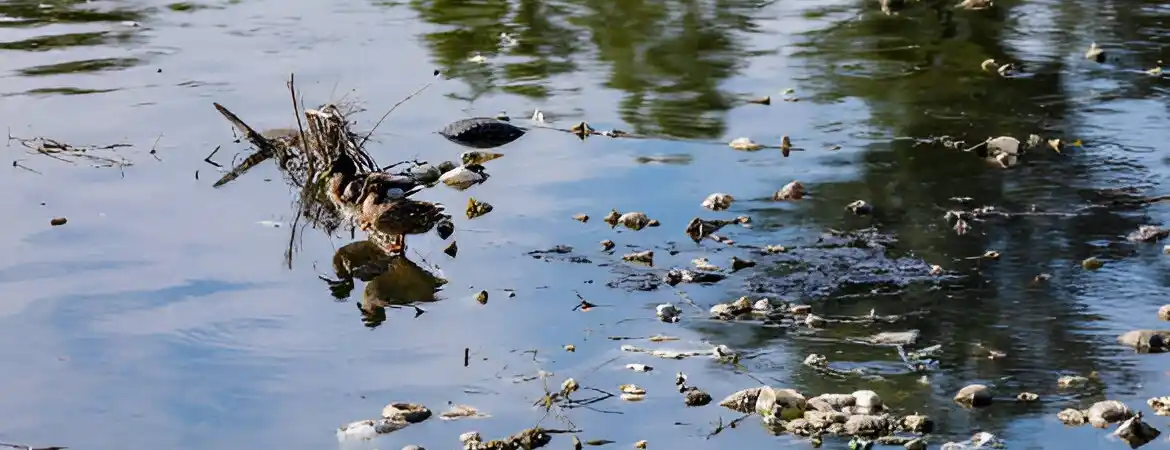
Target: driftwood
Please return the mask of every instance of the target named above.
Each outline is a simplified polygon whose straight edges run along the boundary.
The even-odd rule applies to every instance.
[[[348,157],[357,166],[354,174],[359,176],[380,171],[376,162],[363,148],[373,131],[362,134],[353,132],[347,114],[355,110],[351,106],[327,104],[314,109],[302,110],[297,99],[293,77],[289,77],[288,86],[297,122],[297,129],[258,132],[225,106],[215,103],[216,108],[242,135],[240,140],[246,140],[256,151],[231,168],[214,186],[221,187],[235,180],[252,168],[270,159],[274,159],[282,176],[290,186],[299,190],[294,200],[297,215],[292,224],[286,258],[289,268],[295,248],[298,224],[303,217],[309,225],[331,234],[346,224],[353,235],[355,227],[355,215],[361,211],[354,211],[353,205],[336,205],[328,193],[329,179],[324,175],[338,157]],[[426,88],[428,84],[393,106],[390,112]],[[385,240],[386,236],[370,235],[370,239],[376,242]],[[204,161],[217,166],[209,157]]]

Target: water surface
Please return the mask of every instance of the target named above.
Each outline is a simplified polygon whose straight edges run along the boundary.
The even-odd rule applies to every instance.
[[[1167,208],[992,220],[958,237],[941,216],[956,195],[1009,210],[1075,211],[1099,188],[1133,187],[1147,195],[1163,194],[1167,80],[1142,73],[1167,57],[1166,5],[1153,1],[1008,1],[989,11],[962,11],[925,1],[894,16],[883,16],[875,3],[808,1],[337,1],[270,0],[170,3],[146,1],[9,1],[0,3],[1,115],[14,136],[42,135],[77,144],[133,143],[121,153],[135,164],[122,170],[56,161],[10,145],[7,156],[41,175],[14,166],[0,181],[8,240],[0,241],[0,357],[5,361],[1,441],[80,448],[323,448],[337,445],[332,430],[348,421],[374,417],[389,401],[416,401],[442,411],[448,401],[476,405],[494,417],[468,422],[427,421],[368,444],[372,447],[454,448],[457,434],[474,429],[496,438],[535,424],[544,413],[528,406],[544,394],[540,383],[511,381],[542,369],[608,390],[636,382],[651,392],[644,403],[612,401],[567,414],[585,438],[695,449],[808,445],[751,424],[704,440],[717,421],[736,417],[719,407],[683,408],[670,376],[680,370],[717,398],[758,382],[710,360],[653,361],[623,352],[605,336],[667,334],[682,337],[681,347],[720,342],[743,352],[751,375],[807,394],[873,388],[896,408],[930,414],[941,424],[935,444],[983,430],[999,434],[1015,448],[1121,448],[1098,429],[1062,427],[1054,413],[1110,397],[1144,409],[1145,398],[1166,394],[1166,358],[1134,354],[1114,343],[1120,331],[1159,327],[1154,311],[1165,301],[1167,260],[1158,245],[1129,245],[1123,236],[1139,225],[1161,223]],[[362,308],[363,285],[340,303],[319,279],[350,235],[305,231],[291,271],[284,264],[293,198],[274,167],[266,164],[222,189],[210,187],[219,174],[202,159],[218,145],[222,165],[246,150],[210,104],[220,102],[260,129],[295,125],[285,82],[293,71],[309,105],[356,98],[369,110],[356,117],[367,128],[391,105],[430,81],[435,84],[402,106],[379,128],[370,150],[379,161],[456,159],[463,149],[430,132],[460,117],[506,113],[523,118],[539,107],[559,127],[585,120],[594,126],[687,140],[578,139],[540,129],[501,149],[508,156],[489,163],[492,180],[463,193],[439,187],[421,194],[460,212],[469,195],[493,203],[495,212],[471,221],[457,219],[459,258],[449,259],[434,236],[411,238],[411,259],[451,280],[419,318],[409,310]],[[820,339],[867,334],[874,329],[831,329],[809,337],[746,324],[713,322],[692,310],[680,325],[653,321],[654,304],[679,301],[674,291],[633,292],[605,287],[625,265],[597,251],[602,238],[642,248],[676,242],[679,254],[658,253],[658,266],[684,265],[704,254],[720,264],[745,250],[692,245],[681,231],[691,217],[728,217],[753,215],[754,229],[730,229],[729,236],[744,243],[800,245],[826,228],[851,229],[874,225],[901,238],[894,249],[965,276],[941,289],[911,289],[899,295],[798,299],[826,314],[894,313],[925,309],[931,314],[890,329],[919,328],[923,345],[942,344],[946,353],[927,385],[901,370],[894,351]],[[1042,151],[1007,171],[924,139],[947,135],[973,143],[990,136],[1034,134],[1085,143],[1062,153]],[[954,392],[972,381],[994,384],[1005,397],[1024,390],[1040,393],[1043,402],[967,411],[949,402]],[[778,270],[764,263],[713,286],[684,289],[702,307],[746,295]],[[884,374],[883,381],[825,379],[799,364],[812,352]],[[611,209],[644,211],[665,225],[635,233],[613,231],[598,219]],[[784,159],[778,151],[737,152],[722,144],[738,136],[774,144],[785,134],[804,150]],[[533,259],[527,251],[569,244],[594,264]],[[1103,389],[1057,391],[1057,375],[1101,373]],[[799,204],[766,201],[773,191],[797,178],[815,194]],[[979,70],[984,58],[1016,62],[1026,74],[1005,80]],[[739,199],[729,212],[707,213],[698,202],[717,190]],[[849,217],[842,207],[861,198],[881,212],[875,220]],[[1011,357],[995,362],[968,354],[974,341],[1005,350]],[[1094,40],[1110,52],[1104,65],[1080,56]],[[685,154],[686,164],[643,164],[639,158]],[[1091,255],[1107,261],[1104,270],[1086,273],[1078,263]],[[991,249],[1004,256],[992,263],[958,260]],[[650,374],[627,373],[621,366],[634,361],[656,366]],[[576,293],[606,307],[579,314]],[[772,106],[744,105],[744,99],[771,94]],[[492,294],[486,307],[470,299],[481,288]],[[500,48],[500,32],[517,37],[516,47]],[[585,225],[569,219],[582,211],[595,218]],[[1054,275],[1048,284],[1031,283],[1041,271]],[[62,228],[46,224],[55,215],[70,218]],[[1166,418],[1147,415],[1151,424],[1166,431]],[[779,101],[789,87],[800,102]],[[488,62],[468,62],[478,51]],[[1146,448],[1168,448],[1164,438]]]

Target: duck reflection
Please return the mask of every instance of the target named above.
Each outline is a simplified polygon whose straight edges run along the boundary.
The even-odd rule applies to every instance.
[[[416,317],[424,312],[414,304],[438,301],[438,293],[448,281],[437,276],[400,254],[388,254],[382,247],[368,240],[363,240],[350,243],[338,249],[334,255],[332,263],[337,280],[322,277],[328,284],[333,297],[342,301],[349,298],[355,286],[355,279],[364,282],[362,297],[358,305],[364,325],[375,329],[386,320],[386,308],[414,308]]]

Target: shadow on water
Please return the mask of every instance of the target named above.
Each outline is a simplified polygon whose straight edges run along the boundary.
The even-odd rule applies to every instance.
[[[704,440],[715,424],[735,417],[719,407],[683,408],[672,375],[681,370],[716,398],[762,382],[815,394],[872,389],[899,412],[923,412],[938,421],[932,445],[983,430],[1003,436],[1012,448],[1080,448],[1106,440],[1104,431],[1062,427],[1054,413],[1113,397],[1137,409],[1166,385],[1165,355],[1136,355],[1115,340],[1129,329],[1162,328],[1153,315],[1170,283],[1159,247],[1125,240],[1137,226],[1165,221],[1166,207],[1086,208],[1091,200],[1123,191],[1154,195],[1168,178],[1162,144],[1168,79],[1143,72],[1170,58],[1165,4],[1148,0],[1005,0],[982,12],[956,9],[950,1],[920,0],[885,16],[873,1],[447,0],[247,3],[0,2],[1,52],[13,58],[2,89],[18,106],[3,106],[15,121],[69,123],[30,105],[101,111],[84,134],[113,141],[145,125],[141,141],[181,141],[145,154],[124,180],[63,176],[28,188],[9,180],[11,210],[39,216],[59,202],[89,215],[64,226],[85,239],[17,222],[0,282],[16,299],[2,309],[9,339],[0,352],[28,369],[3,379],[15,394],[12,440],[66,438],[71,448],[137,433],[125,448],[256,446],[333,446],[331,427],[376,414],[389,401],[473,403],[495,417],[457,428],[435,420],[396,432],[377,445],[443,447],[471,427],[493,437],[569,419],[584,439],[649,440],[653,448],[749,448],[802,441],[769,435],[754,423]],[[575,138],[533,129],[488,164],[493,179],[466,191],[437,186],[424,196],[456,206],[473,197],[494,203],[495,213],[459,221],[461,254],[426,266],[441,246],[421,236],[409,255],[390,255],[381,241],[332,238],[349,230],[321,187],[290,210],[268,165],[222,189],[212,189],[204,154],[231,139],[208,105],[219,100],[289,122],[286,93],[264,87],[287,68],[358,87],[388,107],[437,69],[446,77],[391,116],[372,151],[446,162],[465,150],[431,134],[459,116],[540,108],[559,129],[584,119],[654,139]],[[832,321],[819,326],[710,319],[706,308],[741,296],[810,305],[815,314],[831,318],[899,317],[896,321]],[[552,389],[567,377],[605,390],[635,381],[651,393],[642,401],[603,403],[558,417],[530,405],[550,392],[533,373],[548,373]],[[676,335],[677,349],[725,344],[742,353],[739,366],[701,357],[676,361],[623,352],[611,336]],[[1040,145],[1008,169],[959,150],[992,136],[1063,138],[1061,152]],[[723,265],[732,255],[757,262],[717,283],[665,285],[662,275],[701,256]],[[895,348],[859,342],[880,331],[919,331],[910,351],[939,344],[941,353],[930,370],[911,370]],[[726,226],[734,245],[687,241],[682,228],[693,217],[729,219],[751,214],[750,227]],[[1041,394],[1038,403],[1001,402],[981,410],[960,409],[950,399],[959,388],[979,381],[1007,400],[1024,390]],[[750,135],[763,141],[790,134],[804,152],[740,152],[707,144]],[[663,224],[635,232],[602,222],[608,211],[643,211]],[[231,225],[291,213],[293,240]],[[1009,214],[976,219],[961,236],[944,214],[987,205]],[[717,190],[735,194],[735,205],[722,213],[700,209],[700,199]],[[772,192],[798,178],[811,194],[800,201],[771,201]],[[1097,372],[1101,379],[1085,389],[1059,389],[1057,376]],[[305,168],[277,167],[294,192],[309,192]],[[655,306],[670,301],[686,311],[678,324],[654,320]],[[127,86],[158,88],[168,61],[186,69],[165,93]],[[980,68],[983,60],[1015,63],[1020,72],[1006,78]],[[622,254],[654,249],[653,267],[633,266]],[[826,356],[835,376],[802,364],[811,353]],[[309,265],[331,257],[333,276],[314,280]],[[359,290],[360,328],[340,304]],[[844,206],[860,198],[873,206],[872,215],[850,215]],[[1081,56],[1094,40],[1108,52],[1103,64]],[[470,301],[480,290],[514,292],[516,298]],[[84,431],[75,430],[62,410],[89,415]],[[93,225],[94,217],[134,217],[125,226]],[[654,364],[658,370],[644,374],[623,371],[625,362]],[[32,199],[73,183],[72,198]],[[841,236],[868,235],[860,244],[825,245]],[[1081,268],[1088,256],[1106,261],[1101,271]],[[272,262],[286,248],[288,274]],[[744,102],[766,94],[774,97],[768,106]],[[57,354],[85,355],[74,366]],[[294,265],[293,246],[308,242]],[[779,243],[787,252],[761,251]]]

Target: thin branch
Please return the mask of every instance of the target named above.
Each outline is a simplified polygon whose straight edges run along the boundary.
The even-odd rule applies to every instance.
[[[358,144],[358,149],[363,148],[365,144],[380,125],[392,112],[407,101],[416,96],[435,83],[433,82],[428,82],[427,84],[416,90],[392,106],[375,124],[362,140]]]

